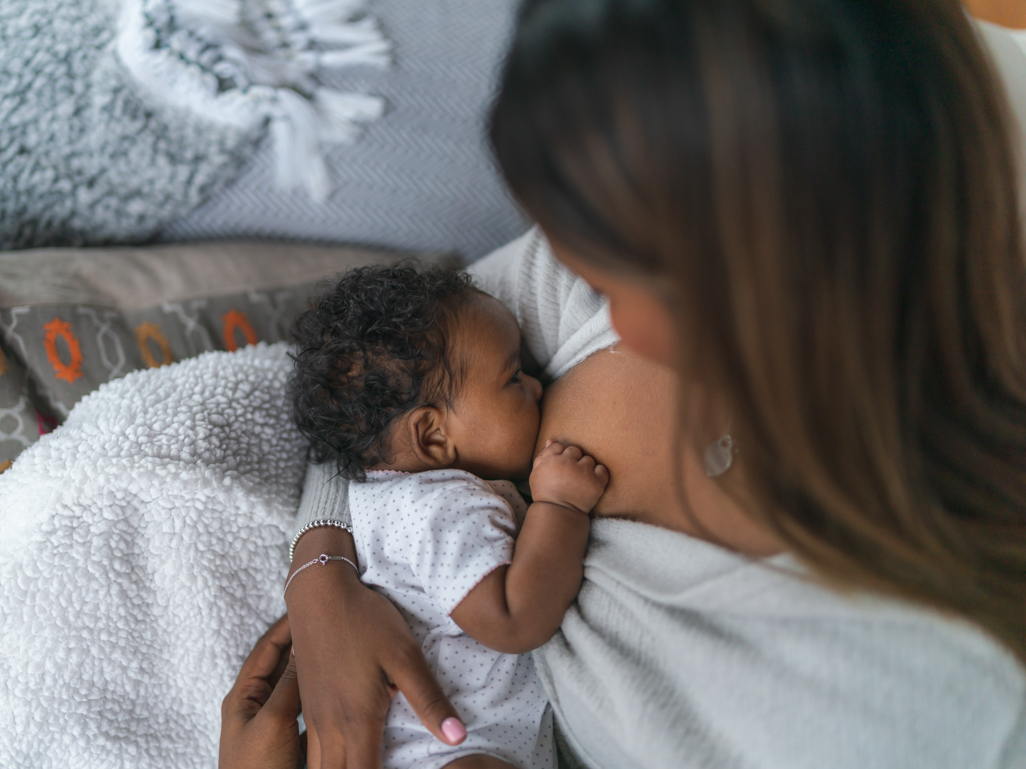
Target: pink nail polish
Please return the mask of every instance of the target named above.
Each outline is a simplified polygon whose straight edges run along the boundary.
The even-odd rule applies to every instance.
[[[466,736],[466,729],[459,719],[451,717],[443,721],[441,725],[441,731],[450,744],[457,744],[463,740]]]

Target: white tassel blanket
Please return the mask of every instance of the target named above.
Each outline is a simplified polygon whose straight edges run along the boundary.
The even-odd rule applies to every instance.
[[[253,641],[284,611],[281,589],[288,563],[287,544],[298,503],[304,470],[304,444],[283,406],[284,381],[291,367],[284,344],[251,346],[237,353],[214,352],[165,368],[135,373],[105,385],[79,403],[61,428],[30,447],[0,479],[0,768],[17,769],[128,767],[215,767],[221,702]]]
[[[322,75],[353,67],[386,67],[390,62],[391,44],[385,39],[374,19],[363,14],[363,0],[121,0],[116,47],[118,56],[151,103],[192,113],[204,120],[246,131],[269,125],[277,157],[277,181],[287,189],[303,186],[315,201],[324,201],[332,186],[322,154],[328,145],[352,142],[358,134],[357,123],[373,121],[382,115],[385,101],[378,97],[326,87]]]

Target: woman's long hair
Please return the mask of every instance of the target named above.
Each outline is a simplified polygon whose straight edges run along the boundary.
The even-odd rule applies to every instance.
[[[1026,662],[1026,268],[1009,113],[994,74],[966,16],[956,0],[527,0],[491,119],[491,139],[503,172],[518,200],[553,239],[596,266],[664,285],[681,334],[680,373],[712,385],[727,398],[748,481],[749,514],[835,585],[870,589],[923,603],[978,623]]]

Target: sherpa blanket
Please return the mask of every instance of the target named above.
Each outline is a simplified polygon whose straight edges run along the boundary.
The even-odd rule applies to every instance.
[[[260,345],[234,353],[213,352],[164,368],[134,373],[104,386],[78,403],[62,426],[24,452],[12,468],[0,476],[0,766],[7,768],[90,767],[213,767],[216,763],[220,720],[219,707],[249,649],[266,627],[286,610],[280,593],[288,563],[287,548],[304,473],[304,444],[283,406],[283,387],[290,365],[284,345]]]
[[[354,140],[356,124],[377,118],[385,105],[379,97],[324,88],[320,74],[340,68],[387,65],[390,47],[372,18],[361,15],[363,0],[4,0],[0,5],[0,241],[0,249],[142,241],[185,214],[240,172],[266,134],[271,137],[278,160],[278,181],[285,187],[304,186],[314,199],[323,199],[332,187],[321,155],[328,146]]]

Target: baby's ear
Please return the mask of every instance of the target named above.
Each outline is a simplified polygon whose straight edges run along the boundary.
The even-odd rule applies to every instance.
[[[419,461],[432,469],[440,469],[449,467],[456,461],[457,455],[456,446],[446,427],[446,413],[436,407],[426,406],[417,408],[408,414],[405,419],[410,446]]]

